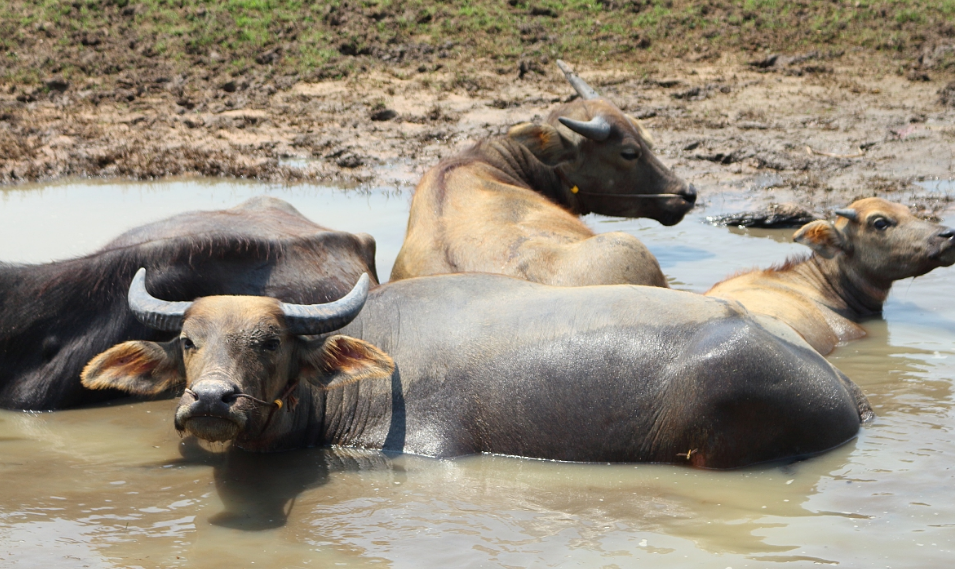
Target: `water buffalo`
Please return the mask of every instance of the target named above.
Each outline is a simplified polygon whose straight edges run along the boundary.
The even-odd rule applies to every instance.
[[[545,124],[524,123],[513,127],[505,136],[486,140],[455,156],[444,160],[424,175],[413,196],[406,238],[394,265],[390,280],[452,272],[492,272],[547,284],[570,286],[597,284],[639,284],[668,286],[657,261],[638,239],[621,231],[597,235],[576,216],[591,212],[620,217],[650,217],[668,226],[679,222],[696,201],[696,191],[662,165],[651,150],[651,139],[641,125],[595,91],[558,61],[582,98],[554,109]]]
[[[708,296],[739,301],[752,312],[774,316],[789,325],[805,338],[807,342],[823,355],[832,351],[836,344],[865,336],[865,332],[857,323],[864,318],[880,314],[893,282],[904,278],[920,276],[938,267],[955,264],[955,230],[917,219],[905,206],[876,198],[867,198],[855,202],[845,209],[836,210],[837,222],[820,220],[809,223],[795,233],[794,240],[813,249],[812,255],[788,260],[782,266],[740,274],[718,283],[704,294]]]
[[[79,373],[90,358],[117,342],[133,339],[168,340],[172,335],[142,326],[129,311],[124,300],[129,282],[138,267],[145,266],[151,270],[150,286],[166,298],[184,301],[216,294],[274,295],[297,302],[323,302],[343,296],[363,272],[375,276],[375,242],[370,236],[331,231],[314,224],[285,202],[271,198],[258,198],[224,211],[186,213],[129,231],[91,255],[64,261],[34,265],[0,264],[0,407],[20,409],[59,409],[94,402],[120,393],[93,392],[80,386]]]
[[[849,441],[872,412],[860,390],[787,327],[768,317],[764,324],[734,303],[666,289],[630,286],[552,287],[489,274],[447,275],[389,283],[369,292],[364,279],[349,294],[333,304],[301,306],[262,297],[220,296],[197,299],[194,303],[170,303],[151,296],[141,272],[130,287],[129,304],[145,324],[181,333],[167,344],[141,341],[121,343],[93,359],[82,373],[85,387],[119,389],[139,395],[184,389],[174,416],[176,428],[210,441],[230,441],[250,451],[271,451],[324,444],[400,451],[444,458],[482,452],[570,461],[644,461],[727,468],[818,453]]]

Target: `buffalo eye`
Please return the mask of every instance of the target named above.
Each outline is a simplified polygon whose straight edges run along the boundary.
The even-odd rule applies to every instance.
[[[621,151],[621,157],[626,160],[630,161],[637,160],[640,156],[640,150],[637,148],[626,148]]]
[[[272,338],[262,342],[261,347],[262,350],[272,352],[277,351],[280,346],[280,340],[276,338]]]
[[[878,217],[872,222],[872,226],[879,231],[883,231],[888,228],[891,224],[887,219],[882,217]]]
[[[194,343],[190,338],[186,337],[181,337],[181,345],[183,349],[187,351],[196,349],[196,345]]]

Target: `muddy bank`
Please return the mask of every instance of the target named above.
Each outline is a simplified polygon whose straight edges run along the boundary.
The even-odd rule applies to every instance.
[[[541,118],[573,92],[552,62],[529,73],[500,73],[490,61],[477,60],[433,71],[378,70],[337,80],[297,81],[284,86],[239,78],[228,84],[191,86],[188,74],[156,77],[125,94],[122,81],[110,92],[68,84],[48,85],[29,94],[11,84],[0,93],[0,182],[5,184],[70,177],[123,177],[141,179],[188,175],[245,177],[284,182],[311,181],[349,185],[412,186],[422,172],[442,158],[483,137],[503,133],[511,124]],[[795,201],[815,209],[839,205],[861,196],[903,197],[930,213],[947,207],[947,199],[913,186],[916,181],[952,178],[955,143],[955,107],[950,104],[945,79],[927,80],[886,71],[863,54],[815,52],[754,58],[728,56],[690,63],[682,59],[653,64],[595,69],[577,63],[578,72],[622,108],[642,119],[653,133],[661,159],[702,189],[704,199],[726,189],[749,190],[766,202]]]

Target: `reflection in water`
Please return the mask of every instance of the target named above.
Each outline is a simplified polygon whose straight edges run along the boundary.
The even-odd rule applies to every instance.
[[[955,415],[951,380],[955,377],[955,317],[950,270],[941,270],[895,286],[882,318],[866,322],[867,338],[837,348],[829,358],[865,389],[879,416],[851,443],[811,460],[725,473],[655,465],[586,465],[486,456],[444,460],[343,449],[312,449],[261,456],[227,448],[202,448],[192,438],[180,439],[171,425],[175,401],[117,402],[103,407],[52,413],[0,413],[0,566],[61,567],[186,567],[190,568],[375,566],[402,567],[807,567],[822,563],[854,567],[934,567],[947,565],[955,544],[955,505],[952,501]],[[0,258],[35,261],[87,252],[132,225],[187,209],[229,207],[264,188],[253,183],[102,184],[58,186],[37,197],[27,191],[6,192],[0,199]],[[702,224],[701,217],[721,213],[712,207],[669,229],[648,221],[586,217],[595,229],[631,231],[660,256],[668,275],[686,289],[700,291],[737,270],[776,263],[804,248],[790,243],[791,230],[735,232]],[[263,189],[290,202],[320,224],[374,234],[379,244],[379,270],[385,276],[403,235],[408,199],[372,192],[362,198],[313,186]],[[31,256],[20,258],[8,251],[26,240]]]
[[[557,565],[568,556],[589,564],[619,556],[670,555],[691,550],[698,554],[783,554],[799,549],[800,541],[766,544],[762,533],[786,527],[794,518],[831,515],[827,512],[814,513],[803,506],[827,471],[845,467],[852,445],[813,461],[728,473],[649,465],[582,465],[482,456],[446,461],[344,449],[318,449],[263,455],[234,450],[210,453],[188,438],[180,442],[169,423],[170,401],[161,401],[37,416],[59,442],[52,448],[41,443],[30,467],[52,472],[54,464],[80,464],[87,475],[85,484],[67,489],[55,474],[51,480],[32,480],[23,469],[8,474],[21,487],[1,496],[3,505],[19,502],[17,509],[46,517],[54,506],[59,517],[97,528],[83,541],[110,559],[131,559],[135,551],[153,551],[158,563],[197,567],[222,566],[242,558],[268,563],[270,557],[252,548],[293,535],[322,552],[330,549],[349,558],[385,559],[396,566],[452,566],[484,563],[525,567],[540,562]],[[77,443],[104,421],[103,411],[113,411],[112,442],[76,451]],[[145,432],[166,435],[154,446],[142,445]],[[65,495],[49,498],[38,488],[59,487]],[[140,423],[141,434],[127,427]]]
[[[209,522],[216,525],[244,530],[260,530],[276,528],[284,525],[298,495],[311,486],[322,484],[327,481],[328,469],[321,452],[301,452],[279,453],[274,456],[249,453],[232,448],[222,464],[217,466],[213,474],[217,491],[225,510],[210,517]]]
[[[220,526],[249,531],[272,529],[284,526],[298,496],[310,488],[320,487],[328,482],[330,472],[355,472],[391,469],[390,461],[382,453],[357,451],[349,449],[309,449],[271,454],[251,453],[233,447],[223,453],[210,453],[201,448],[194,438],[190,437],[180,448],[187,462],[212,465],[216,490],[224,510],[211,516],[208,522]]]
[[[639,548],[642,541],[658,541],[650,536],[664,534],[689,540],[712,553],[781,552],[798,548],[798,542],[785,546],[766,545],[756,534],[763,529],[781,526],[778,522],[766,522],[766,516],[810,516],[800,505],[801,500],[766,499],[766,504],[741,506],[751,495],[767,497],[782,487],[791,495],[810,493],[820,474],[803,475],[799,464],[783,468],[727,474],[658,466],[588,465],[564,465],[556,469],[553,463],[494,457],[473,457],[454,461],[446,469],[415,473],[420,490],[407,490],[402,499],[383,502],[362,497],[344,506],[323,504],[315,512],[321,519],[322,533],[337,540],[346,539],[375,555],[387,555],[392,540],[384,539],[387,534],[402,535],[443,525],[435,534],[454,533],[456,542],[467,551],[485,546],[486,561],[506,565],[520,565],[506,560],[507,543],[551,542],[565,554],[567,549],[602,550],[605,542],[619,540],[623,531],[632,548]],[[675,546],[652,546],[657,553],[675,552]],[[447,566],[448,559],[436,558],[428,565]],[[358,526],[376,528],[357,532]],[[728,540],[726,525],[733,528]],[[431,477],[433,484],[423,484]]]
[[[793,242],[793,236],[796,230],[792,228],[773,229],[757,228],[748,228],[730,226],[725,228],[732,234],[737,235],[754,238],[760,238],[769,239],[778,243],[783,243],[788,244]]]
[[[710,259],[716,256],[715,254],[704,249],[695,248],[682,245],[673,245],[665,247],[659,247],[655,249],[654,253],[657,257],[662,269],[666,270],[681,263],[685,263],[703,259]]]
[[[291,507],[296,497],[309,487],[323,483],[327,478],[327,468],[323,460],[321,451],[306,451],[291,453],[261,454],[250,453],[231,447],[219,452],[213,452],[203,448],[195,437],[188,436],[178,447],[183,460],[167,463],[162,466],[204,466],[212,468],[216,491],[223,505],[223,510],[211,516],[207,521],[216,525],[244,530],[258,530],[273,529],[285,525]]]
[[[15,513],[12,515],[0,514],[0,541],[8,551],[0,553],[0,564],[5,566],[40,567],[54,567],[67,566],[70,560],[76,566],[106,569],[112,566],[88,541],[96,531],[94,526],[60,518],[40,521],[30,520],[28,515]],[[56,536],[56,540],[51,540],[49,536]],[[8,550],[15,545],[16,551]]]
[[[955,319],[940,313],[927,311],[914,302],[902,300],[896,300],[890,308],[890,317],[894,327],[906,326],[909,333],[914,327],[925,333],[932,334],[944,333],[955,334]],[[905,281],[901,281],[895,285],[896,289],[909,288],[914,282],[914,278]],[[870,322],[865,322],[866,328],[870,329]],[[879,319],[882,325],[886,325],[885,320]]]

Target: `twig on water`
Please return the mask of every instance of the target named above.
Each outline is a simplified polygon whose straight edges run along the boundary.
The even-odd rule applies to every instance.
[[[812,155],[817,155],[829,157],[834,158],[854,158],[863,157],[865,154],[864,150],[860,147],[857,153],[853,154],[837,154],[825,152],[813,149],[809,146],[806,146],[807,154]]]

